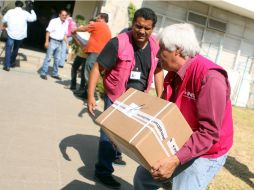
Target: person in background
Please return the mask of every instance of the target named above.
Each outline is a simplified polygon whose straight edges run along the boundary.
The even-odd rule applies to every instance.
[[[67,38],[68,44],[66,44],[64,40],[62,43],[61,54],[61,59],[59,64],[59,68],[63,68],[66,60],[67,58],[69,45],[71,44],[73,39],[72,36],[72,30],[73,32],[76,28],[76,24],[74,20],[72,18],[69,12],[67,12],[67,18],[66,20],[68,24],[68,30],[66,36],[67,34]]]
[[[193,133],[184,145],[175,155],[157,161],[152,167],[150,172],[141,166],[138,167],[134,179],[134,190],[154,190],[159,188],[165,183],[172,183],[172,190],[205,190],[207,186],[212,179],[219,171],[226,161],[227,155],[233,143],[233,134],[232,107],[230,99],[230,87],[227,72],[220,66],[199,54],[200,50],[199,43],[196,38],[193,26],[185,23],[169,25],[159,35],[160,50],[158,54],[158,57],[163,69],[167,70],[168,72],[164,80],[164,89],[163,98],[177,105],[193,131]]]
[[[95,99],[93,95],[100,74],[103,74],[103,80],[105,93],[104,100],[104,109],[106,109],[129,88],[133,88],[148,93],[154,76],[156,92],[158,96],[161,96],[163,88],[163,71],[158,63],[158,59],[156,57],[159,49],[159,45],[155,36],[151,35],[155,26],[157,21],[157,17],[153,10],[146,8],[141,8],[135,12],[132,24],[132,30],[120,34],[108,42],[100,54],[95,64],[92,69],[89,80],[88,93],[88,100],[87,104],[89,113],[94,114],[93,110],[96,105]],[[98,153],[98,161],[95,167],[95,175],[98,180],[106,186],[116,189],[120,189],[121,184],[113,178],[112,173],[115,171],[112,165],[116,158],[121,158],[121,155],[117,149],[112,143],[104,132],[100,129],[100,139]]]
[[[50,20],[58,17],[58,13],[56,12],[58,12],[56,8],[57,7],[51,7],[50,12],[50,19],[49,17]]]
[[[87,54],[83,51],[84,47],[82,43],[80,42],[75,37],[73,38],[75,43],[78,48],[78,52],[72,65],[71,74],[71,82],[70,89],[75,91],[76,90],[77,78],[77,74],[78,70],[80,67],[81,65],[81,80],[79,88],[78,92],[79,91],[81,91],[85,89],[86,88],[85,85],[85,66]],[[96,21],[94,19],[90,19],[89,22],[90,25]]]
[[[8,36],[7,39],[5,49],[5,58],[4,65],[3,69],[6,71],[10,71],[10,67],[15,67],[16,58],[20,47],[22,45],[23,39],[27,37],[27,22],[32,22],[36,21],[37,17],[34,11],[31,8],[30,12],[26,11],[22,9],[23,5],[23,1],[16,1],[15,4],[16,7],[14,9],[10,9],[4,16],[2,22],[4,24],[3,29],[4,27],[7,31]]]
[[[59,15],[60,16],[51,20],[50,21],[46,31],[45,48],[47,48],[46,56],[43,63],[42,68],[41,66],[40,76],[42,79],[47,80],[48,67],[51,60],[52,55],[54,56],[54,60],[52,77],[56,79],[61,80],[61,78],[58,74],[58,68],[61,57],[61,49],[63,40],[66,44],[68,43],[66,34],[67,34],[68,27],[68,23],[66,21],[67,16],[67,12],[65,10],[61,10]]]
[[[87,89],[88,81],[90,73],[91,70],[96,61],[99,54],[105,45],[111,38],[111,33],[109,28],[107,24],[108,20],[108,14],[106,13],[99,13],[96,18],[96,22],[91,23],[87,24],[89,25],[81,26],[75,30],[74,29],[74,33],[79,32],[88,32],[90,33],[90,37],[84,50],[87,55],[85,66],[85,79],[86,85],[84,90],[74,93],[78,96],[85,99],[87,98]],[[96,92],[94,95],[96,96]]]

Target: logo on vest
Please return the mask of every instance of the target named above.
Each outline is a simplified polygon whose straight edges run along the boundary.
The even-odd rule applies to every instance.
[[[190,92],[185,90],[183,94],[184,97],[194,100],[196,100],[195,95],[193,92]]]

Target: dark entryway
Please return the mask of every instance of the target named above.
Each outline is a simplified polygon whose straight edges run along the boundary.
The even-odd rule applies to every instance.
[[[75,2],[76,1],[35,1],[34,4],[34,10],[37,16],[37,21],[32,23],[28,23],[28,36],[25,40],[24,43],[24,47],[31,49],[39,50],[41,51],[45,51],[44,47],[45,39],[46,28],[51,18],[56,17],[57,17],[59,12],[61,9],[65,9],[69,11],[72,13],[74,8]]]

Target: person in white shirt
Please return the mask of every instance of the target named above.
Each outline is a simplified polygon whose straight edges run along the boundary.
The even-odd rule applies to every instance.
[[[58,74],[58,68],[61,56],[61,48],[63,40],[64,40],[67,45],[67,40],[67,36],[66,36],[68,28],[68,22],[66,21],[67,15],[67,11],[63,10],[61,10],[59,16],[59,17],[50,20],[50,22],[46,30],[46,33],[45,48],[47,48],[46,56],[44,60],[43,64],[41,68],[40,77],[45,80],[47,80],[48,67],[51,60],[52,55],[54,56],[54,60],[52,77],[56,79],[61,80],[61,78]]]
[[[16,7],[14,9],[10,9],[4,16],[2,21],[6,30],[8,35],[5,48],[5,55],[4,70],[9,71],[11,66],[15,67],[16,58],[18,53],[18,51],[23,41],[23,39],[27,37],[27,22],[32,22],[36,21],[37,17],[34,11],[29,12],[22,9],[23,5],[23,1],[16,1],[15,4]]]

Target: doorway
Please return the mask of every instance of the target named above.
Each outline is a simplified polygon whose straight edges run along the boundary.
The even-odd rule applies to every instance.
[[[34,0],[34,10],[37,16],[37,21],[28,24],[27,34],[28,34],[26,39],[24,40],[24,44],[23,44],[25,48],[33,49],[39,51],[45,51],[44,45],[45,41],[45,39],[46,29],[51,18],[58,17],[58,15],[60,10],[65,9],[69,11],[72,15],[75,4],[75,1],[38,1]]]

